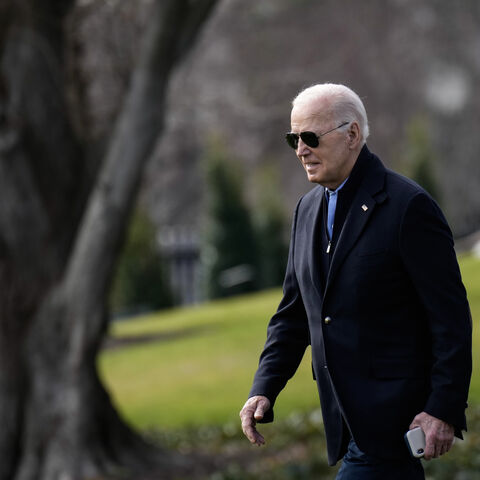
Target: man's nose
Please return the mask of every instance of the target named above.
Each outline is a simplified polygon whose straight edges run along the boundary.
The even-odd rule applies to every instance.
[[[310,152],[310,150],[308,146],[303,142],[301,138],[298,139],[298,144],[296,152],[298,156],[301,156],[306,154]]]

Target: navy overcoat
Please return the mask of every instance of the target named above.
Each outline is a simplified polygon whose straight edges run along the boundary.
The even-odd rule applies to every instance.
[[[361,451],[386,459],[405,458],[408,454],[403,437],[415,415],[423,411],[454,425],[458,436],[466,428],[465,413],[471,370],[471,321],[470,312],[453,245],[452,234],[442,213],[433,199],[414,182],[384,167],[380,160],[364,146],[359,158],[365,166],[365,171],[353,197],[327,271],[322,271],[319,217],[325,189],[318,185],[300,200],[294,214],[289,255],[282,300],[268,327],[267,339],[249,396],[264,395],[270,399],[272,407],[265,415],[263,422],[272,421],[275,399],[297,368],[308,345],[312,347],[312,365],[319,392],[327,441],[329,463],[333,465],[343,457],[351,432]]]

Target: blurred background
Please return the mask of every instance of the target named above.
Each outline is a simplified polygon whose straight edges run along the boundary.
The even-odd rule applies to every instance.
[[[175,263],[176,253],[183,248],[194,256],[208,222],[209,179],[205,168],[212,156],[222,156],[235,166],[237,179],[241,178],[243,198],[253,217],[264,215],[267,194],[283,215],[287,239],[291,212],[300,196],[311,188],[282,136],[288,130],[291,100],[302,88],[321,82],[345,83],[358,93],[366,105],[372,132],[368,142],[370,149],[379,155],[387,166],[416,179],[435,196],[441,205],[457,238],[474,233],[480,228],[479,166],[476,160],[480,139],[474,132],[480,120],[480,101],[475,93],[480,79],[479,36],[478,32],[479,8],[475,1],[466,1],[459,6],[443,0],[423,2],[403,0],[348,2],[342,8],[334,1],[281,0],[257,2],[226,0],[220,2],[191,55],[178,70],[171,84],[166,130],[150,160],[143,179],[141,201],[158,231],[159,239],[168,261]],[[89,78],[88,96],[91,100],[91,127],[100,137],[106,135],[119,108],[126,81],[119,69],[130,72],[135,60],[135,47],[129,42],[130,56],[125,51],[125,38],[135,38],[135,28],[129,2],[102,2],[101,9],[93,3],[79,33],[79,41],[84,45],[83,66]],[[191,284],[185,292],[176,290],[177,301],[188,302],[205,299],[206,292]],[[116,41],[122,63],[114,68],[111,43]],[[103,16],[108,17],[116,36],[104,34]],[[181,272],[177,271],[173,283],[180,282]]]
[[[5,430],[0,436],[0,479],[102,478],[295,479],[334,479],[336,470],[327,466],[321,414],[310,368],[310,352],[278,401],[276,424],[263,426],[268,446],[256,451],[242,437],[237,415],[248,393],[271,315],[280,301],[292,212],[299,198],[313,187],[286,142],[292,98],[302,89],[318,82],[344,83],[358,93],[366,107],[370,123],[369,147],[387,166],[416,180],[437,199],[452,229],[474,320],[474,368],[466,440],[457,444],[450,455],[426,465],[428,479],[480,479],[480,379],[476,371],[480,340],[475,321],[480,309],[480,136],[477,132],[480,121],[480,4],[474,0],[368,0],[362,1],[294,0],[91,0],[34,2],[6,0],[0,7],[0,419]]]

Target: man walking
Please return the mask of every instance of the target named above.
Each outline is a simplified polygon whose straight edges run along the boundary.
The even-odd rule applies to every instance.
[[[323,84],[307,88],[294,99],[291,115],[291,132],[286,135],[287,142],[294,150],[310,181],[319,184],[300,200],[295,210],[283,298],[269,325],[267,339],[247,402],[240,413],[244,433],[252,443],[262,445],[265,438],[256,430],[256,423],[273,421],[273,407],[277,396],[296,370],[308,345],[312,345],[312,365],[320,396],[330,465],[343,458],[337,480],[424,479],[421,462],[410,456],[403,437],[407,430],[419,425],[426,436],[425,459],[436,458],[450,450],[455,435],[466,429],[465,411],[471,372],[471,317],[453,246],[452,234],[442,213],[432,198],[415,183],[385,168],[381,162],[366,146],[369,129],[365,108],[357,94],[343,85]]]

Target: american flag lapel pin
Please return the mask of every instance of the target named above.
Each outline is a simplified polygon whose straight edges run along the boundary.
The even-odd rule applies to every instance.
[[[362,208],[365,213],[368,209],[368,208],[364,203],[361,208]]]

